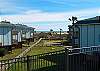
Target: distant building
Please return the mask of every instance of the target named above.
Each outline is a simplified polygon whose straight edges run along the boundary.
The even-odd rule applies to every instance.
[[[34,43],[34,29],[36,28],[29,27],[25,25],[22,25],[22,43],[28,43],[28,45],[30,41],[33,41]]]
[[[76,22],[75,25],[70,25],[69,28],[70,40],[72,41],[72,45],[74,46],[81,47],[86,47],[95,46],[99,46],[100,44],[100,16],[98,16],[96,17],[90,18],[82,20]]]
[[[22,48],[22,27],[21,26],[23,25],[19,24],[14,24],[12,32],[12,41],[13,45],[12,46],[16,48]]]

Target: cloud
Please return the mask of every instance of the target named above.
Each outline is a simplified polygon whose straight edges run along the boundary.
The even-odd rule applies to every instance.
[[[0,0],[0,14],[2,14],[13,11],[12,8],[13,10],[15,6],[14,6],[12,2],[7,1],[3,0]]]
[[[37,1],[33,0],[32,1],[22,0],[0,0],[0,15],[9,14],[22,14],[24,12],[27,14],[34,13],[41,12],[41,10],[48,11],[59,11],[63,10],[64,11],[72,9],[75,10],[73,9],[77,7],[77,9],[83,8],[84,4],[87,6],[92,3],[89,2],[92,2],[93,6],[94,4],[95,3],[98,1],[99,3],[99,0],[97,0],[93,1],[95,0],[90,1],[92,0],[76,0],[78,1],[74,0],[35,0]],[[31,9],[35,9],[33,8],[38,9],[42,9],[40,10],[34,10],[34,11],[33,13],[33,10],[28,10]],[[85,4],[88,2],[88,5]],[[94,7],[97,6],[95,5]],[[84,8],[86,8],[85,6]],[[37,4],[34,4],[35,3]],[[39,3],[41,4],[38,4]],[[28,12],[25,12],[26,11]]]
[[[39,25],[40,24],[42,23],[43,24],[47,23],[48,24],[51,24],[51,26],[52,27],[58,26],[59,27],[58,25],[60,25],[64,23],[65,25],[65,22],[68,26],[68,24],[72,24],[68,21],[68,17],[69,18],[72,16],[77,16],[78,18],[78,20],[87,18],[92,17],[99,15],[100,15],[100,8],[93,8],[91,9],[87,9],[74,11],[68,12],[44,12],[40,10],[29,10],[25,12],[22,13],[24,14],[10,15],[3,15],[1,16],[1,20],[7,20],[12,22],[13,23],[21,23],[26,24],[30,26],[34,26],[34,24],[37,23],[38,25],[35,25],[35,27],[39,27],[38,28],[41,26],[41,27],[46,26],[45,25],[42,26],[42,25]],[[47,25],[46,25],[49,29],[49,27],[50,25],[49,26]],[[66,26],[65,26],[66,28],[68,27]],[[65,30],[64,26],[63,27]]]
[[[66,21],[69,17],[73,16],[77,16],[79,19],[89,17],[95,16],[99,14],[100,8],[91,8],[93,9],[88,9],[75,11],[69,12],[44,12],[40,10],[31,10],[24,12],[22,13],[24,14],[10,15],[5,15],[1,16],[3,20],[5,19],[10,20],[14,22],[24,22],[22,23],[27,22],[36,22],[51,21]]]
[[[82,3],[94,3],[100,0],[44,0],[42,1],[50,2],[56,4],[63,5],[68,4],[71,5],[69,4],[74,5]]]
[[[42,1],[50,2],[56,4],[63,4],[61,5],[66,4],[67,1],[63,0],[44,0]]]
[[[29,9],[27,7],[19,6],[18,5],[16,2],[16,0],[0,0],[0,15],[4,15],[7,14],[5,15],[10,14],[20,14]]]
[[[26,2],[24,6],[23,4],[25,3],[22,4],[23,1],[20,2],[20,0],[0,0],[0,21],[3,20],[7,20],[12,22],[13,23],[18,23],[25,24],[30,26],[34,26],[39,29],[45,29],[43,30],[50,28],[48,29],[52,28],[57,29],[57,27],[64,27],[62,28],[66,29],[68,24],[71,24],[70,20],[69,22],[68,19],[69,18],[72,16],[77,16],[78,18],[78,20],[87,18],[92,17],[99,15],[100,15],[100,8],[93,8],[78,10],[77,8],[76,11],[71,11],[67,12],[69,11],[61,12],[62,11],[58,12],[45,12],[43,8],[40,7],[40,5],[39,5],[39,9],[37,5],[36,6],[35,11],[34,9],[30,9],[31,4],[29,7]],[[76,0],[78,1],[74,0],[76,1],[70,0],[42,0],[40,1],[44,3],[44,1],[48,4],[52,5],[52,3],[56,5],[58,7],[60,7],[57,5],[63,5],[63,7],[61,6],[62,7],[58,9],[57,7],[57,9],[60,10],[64,7],[67,11],[67,5],[71,5],[72,8],[72,5],[75,9],[75,5],[77,5],[83,3],[97,3],[95,2],[100,0],[94,0],[96,1],[92,0],[93,1],[89,0],[88,1],[86,0]],[[52,7],[48,5],[48,8],[49,6],[51,11],[51,7],[53,9],[56,9]],[[66,5],[66,6],[64,5],[65,3]],[[39,10],[36,9],[38,8]],[[40,25],[43,24],[45,25]],[[83,6],[82,4],[81,6]],[[19,2],[16,2],[17,1]],[[29,2],[30,4],[30,1]],[[34,1],[33,2],[34,4]],[[44,28],[45,27],[47,28]]]
[[[38,10],[30,10],[23,13],[24,14],[33,14],[42,13],[44,11]]]

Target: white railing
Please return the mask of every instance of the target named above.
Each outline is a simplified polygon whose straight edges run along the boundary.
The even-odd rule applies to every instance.
[[[95,52],[99,52],[100,50],[100,46],[90,46],[92,47],[88,47],[76,48],[68,48],[70,54],[71,53],[88,53]]]
[[[80,52],[85,53],[85,52],[89,52],[100,51],[100,46],[92,46],[90,47],[82,47],[80,50]]]

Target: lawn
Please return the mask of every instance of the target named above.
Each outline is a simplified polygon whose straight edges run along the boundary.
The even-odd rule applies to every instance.
[[[44,40],[39,43],[38,46],[35,46],[31,49],[31,51],[28,52],[26,55],[26,57],[28,55],[28,56],[38,55],[38,54],[49,53],[49,52],[60,51],[60,50],[63,50],[64,48],[63,46],[47,46],[43,43],[48,42],[48,40]],[[38,58],[38,59],[33,59],[33,61],[31,62],[32,64],[31,63],[33,69],[33,67],[35,67],[34,69],[39,69],[37,67],[39,67],[39,68],[49,67],[50,66],[50,67],[57,64],[56,63],[45,59],[43,59],[43,58],[41,59],[41,58]],[[8,69],[7,71],[9,71],[10,68],[10,71],[27,71],[27,63],[26,62],[20,62],[19,60],[18,62],[14,63],[11,64],[11,66]],[[6,56],[8,56],[8,58],[11,58],[15,56],[16,54],[19,54],[20,52],[22,52],[20,49],[17,49],[15,51],[13,50],[14,53]],[[7,58],[7,57],[3,57],[3,59]],[[56,42],[55,40],[54,41],[52,40],[53,42]],[[56,55],[54,55],[55,57]],[[22,60],[23,61],[23,59]],[[38,64],[38,63],[40,63]],[[41,64],[43,64],[41,65]],[[57,41],[58,41],[58,40]],[[50,42],[51,42],[51,41]],[[60,58],[59,58],[60,59]],[[52,64],[52,65],[51,65]],[[39,65],[39,66],[38,66]]]
[[[30,50],[32,51],[29,51],[26,55],[26,56],[29,55],[29,56],[34,55],[45,53],[57,51],[62,50],[65,48],[62,46],[46,46],[49,44],[55,42],[61,42],[61,40],[50,40],[52,41],[47,40],[43,40],[38,44],[36,44],[38,45],[34,47]]]
[[[31,56],[28,56],[28,60],[27,61],[27,57],[19,58],[17,61],[17,62],[12,63],[11,66],[10,65],[7,71],[54,71],[59,68],[59,69],[63,67],[63,64],[65,60],[64,57],[64,53],[66,52],[58,51],[60,52],[56,52],[43,54]],[[62,66],[61,67],[57,65],[61,65],[62,63]],[[26,70],[29,69],[31,70]],[[60,50],[59,48],[58,50]],[[54,51],[56,51],[55,49]],[[40,53],[39,51],[38,53]]]
[[[64,40],[45,40],[49,43],[50,42],[62,42]]]
[[[32,71],[34,68],[34,70],[38,70],[38,69],[51,66],[56,65],[57,64],[52,62],[52,65],[51,64],[51,62],[46,60],[41,59],[37,59],[39,60],[33,61],[30,63],[29,62],[29,67],[30,71]],[[27,63],[25,62],[17,62],[15,63],[14,63],[10,66],[9,67],[7,71],[28,71],[27,68]]]
[[[17,56],[30,46],[33,45],[31,44],[35,42],[33,42],[32,41],[30,45],[24,44],[21,50],[21,48],[11,50],[13,51],[9,53],[2,57],[0,57],[0,60],[4,60],[11,59]]]
[[[52,69],[56,69],[58,67],[59,69],[59,66],[57,64],[61,62],[62,64],[64,60],[61,60],[65,58],[61,56],[65,55],[64,54],[64,52],[60,51],[62,52],[58,51],[60,52],[47,53],[46,52],[50,52],[55,51],[62,50],[63,48],[60,49],[60,46],[59,48],[55,47],[53,47],[57,49],[49,49],[52,47],[48,47],[49,48],[47,49],[47,47],[46,47],[43,48],[48,50],[48,51],[45,52],[45,51],[41,49],[38,47],[37,48],[41,51],[39,52],[38,51],[33,54],[29,52],[28,54],[31,55],[31,54],[34,56],[28,56],[29,61],[28,59],[27,61],[27,57],[25,57],[19,58],[17,62],[12,63],[11,67],[10,65],[7,71],[30,71],[26,69],[29,68],[30,70],[31,71],[50,71],[48,70],[53,71],[55,71]],[[46,54],[41,54],[39,53],[46,53]],[[35,55],[38,54],[39,54],[41,55]]]
[[[59,46],[48,46],[50,47],[45,46],[41,47],[43,46],[37,46],[39,47],[35,47],[31,49],[31,51],[26,54],[26,56],[29,55],[29,56],[34,55],[45,53],[56,51],[58,51],[63,49],[65,48],[61,46],[57,47]]]
[[[49,40],[51,41],[47,40],[44,40],[42,41],[38,44],[37,45],[36,47],[33,47],[31,51],[26,54],[27,55],[35,55],[39,54],[44,53],[55,51],[61,50],[65,48],[62,47],[58,47],[56,46],[48,47],[43,45],[48,45],[44,43],[48,42],[46,43],[53,42],[59,42],[61,40]],[[16,49],[12,50],[12,52],[5,55],[6,56],[0,57],[0,60],[4,60],[11,59],[15,57],[21,53],[30,46],[34,44],[36,42],[31,42],[30,45],[24,44],[23,45],[22,49]]]

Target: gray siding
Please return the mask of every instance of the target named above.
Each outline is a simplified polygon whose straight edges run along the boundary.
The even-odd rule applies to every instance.
[[[11,28],[7,27],[0,27],[0,42],[2,46],[11,45],[12,44],[11,39],[12,39],[11,36]]]
[[[17,33],[16,35],[12,35],[13,37],[13,43],[17,43],[18,42],[18,38]]]
[[[100,45],[100,25],[95,25],[95,43],[96,47],[98,45]]]
[[[87,25],[84,25],[80,26],[80,47],[87,47],[87,38],[88,40],[87,33],[88,33],[87,29]]]
[[[30,31],[26,33],[26,38],[31,38],[31,32]]]
[[[94,25],[88,25],[88,31],[87,29],[88,33],[87,35],[88,39],[88,46],[95,46],[95,45],[94,42],[95,44],[94,39],[94,34],[95,36],[94,29],[95,31]]]
[[[18,42],[21,42],[22,40],[22,31],[18,32]]]
[[[100,45],[100,25],[94,24],[90,24],[92,25],[89,24],[87,25],[83,25],[79,26],[80,28],[80,47],[85,47],[96,46]]]
[[[31,33],[31,39],[33,37],[33,33]]]

